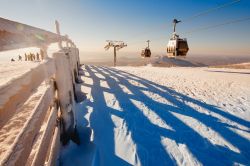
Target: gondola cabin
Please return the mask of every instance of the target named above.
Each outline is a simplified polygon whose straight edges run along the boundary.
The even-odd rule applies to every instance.
[[[141,53],[141,57],[146,58],[152,57],[151,56],[151,51],[149,47],[149,42],[150,42],[148,39],[147,43],[148,41],[148,46],[144,49],[143,49]]]
[[[182,56],[186,56],[189,49],[187,41],[184,37],[184,39],[178,37],[180,36],[176,35],[172,37],[169,41],[167,47],[167,56],[170,57]]]
[[[187,41],[188,40],[184,38],[180,38],[179,35],[177,35],[175,31],[176,29],[176,24],[180,22],[181,22],[181,21],[174,19],[173,22],[174,26],[174,30],[173,34],[168,43],[167,48],[167,56],[170,57],[179,57],[177,56],[185,57],[187,54],[189,49]]]
[[[151,50],[148,48],[144,48],[146,49],[143,49],[141,53],[141,57],[148,57],[146,58],[151,57]]]

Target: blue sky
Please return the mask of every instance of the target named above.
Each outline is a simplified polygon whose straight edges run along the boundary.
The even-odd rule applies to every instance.
[[[201,12],[232,1],[233,0],[137,0],[45,0],[27,0],[23,1],[17,0],[1,0],[0,12],[0,16],[9,19],[24,23],[51,31],[55,31],[54,22],[55,18],[60,21],[62,34],[68,34],[75,42],[81,51],[90,52],[103,52],[106,39],[123,40],[128,44],[128,47],[123,49],[124,52],[139,52],[146,44],[147,39],[151,40],[151,47],[153,52],[165,52],[167,43],[172,31],[171,23],[173,18],[184,19],[191,17]],[[240,2],[197,18],[191,21],[184,22],[177,26],[177,31],[182,37],[186,37],[189,42],[190,50],[189,54],[212,55],[224,54],[225,55],[250,55],[250,21],[225,26],[210,30],[197,32],[190,34],[183,33],[198,28],[218,24],[218,23],[242,18],[250,17],[250,0],[241,0]]]

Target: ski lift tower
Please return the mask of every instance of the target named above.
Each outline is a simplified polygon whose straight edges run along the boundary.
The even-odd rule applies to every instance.
[[[107,44],[104,48],[105,50],[109,50],[110,47],[113,47],[114,49],[114,68],[116,65],[116,51],[121,50],[119,49],[123,49],[122,48],[127,46],[127,44],[126,44],[122,41],[117,41],[107,40],[108,43]]]

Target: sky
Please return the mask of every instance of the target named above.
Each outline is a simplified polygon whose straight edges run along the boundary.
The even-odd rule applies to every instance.
[[[137,0],[21,0],[0,0],[1,4],[0,9],[0,17],[5,18],[55,32],[55,26],[54,21],[58,20],[60,24],[62,34],[66,34],[74,41],[81,52],[100,54],[104,53],[104,47],[107,40],[121,40],[129,45],[120,51],[129,53],[140,52],[142,48],[146,47],[146,40],[151,40],[150,46],[153,53],[165,53],[167,44],[172,32],[172,20],[175,18],[182,20],[187,20],[177,25],[177,32],[182,38],[187,38],[190,49],[189,55],[250,55],[250,20],[243,22],[228,25],[202,31],[198,31],[191,33],[185,33],[199,28],[214,25],[233,20],[250,17],[250,0],[242,0],[232,5],[213,11],[201,16],[188,21],[188,19],[198,14],[226,3],[232,2],[234,0]]]

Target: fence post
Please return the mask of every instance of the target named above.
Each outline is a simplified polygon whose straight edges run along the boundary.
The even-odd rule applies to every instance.
[[[66,49],[64,49],[60,51],[53,54],[53,56],[55,59],[56,72],[55,77],[56,84],[58,91],[59,104],[60,106],[62,119],[61,120],[62,127],[61,136],[61,140],[64,145],[67,144],[70,139],[71,139],[78,144],[79,144],[79,139],[77,135],[74,111],[74,103],[75,105],[73,98],[74,94],[72,78],[72,72],[70,64],[70,58],[68,57],[68,53]]]

